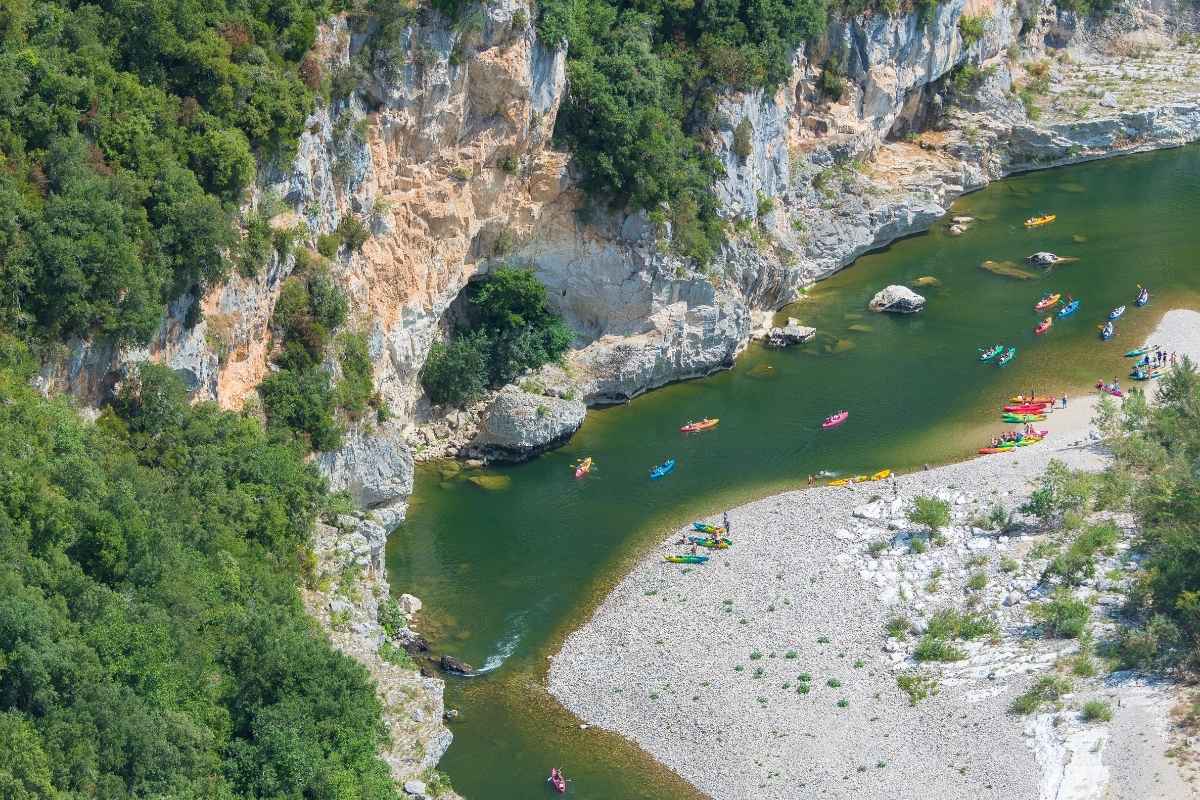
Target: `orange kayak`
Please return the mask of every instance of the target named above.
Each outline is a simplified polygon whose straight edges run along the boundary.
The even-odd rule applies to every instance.
[[[1034,328],[1035,335],[1040,335],[1047,331],[1052,326],[1053,322],[1052,317],[1046,317]]]
[[[711,429],[717,426],[719,422],[719,418],[707,418],[698,422],[689,422],[680,428],[680,432],[696,432]]]
[[[1056,305],[1061,298],[1061,293],[1055,293],[1045,296],[1035,304],[1034,309],[1039,311]]]
[[[1040,405],[1051,405],[1056,402],[1056,398],[1050,397],[1044,397],[1040,396],[1027,398],[1021,395],[1010,398],[1009,402],[1015,404]]]
[[[580,478],[587,474],[590,470],[593,464],[593,460],[592,457],[587,457],[576,466],[575,471],[575,477]]]

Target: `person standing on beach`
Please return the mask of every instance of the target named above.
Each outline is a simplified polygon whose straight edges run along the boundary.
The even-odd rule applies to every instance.
[[[731,525],[727,511],[723,515],[723,522],[726,534],[728,536],[731,532]]]
[[[1062,408],[1065,409],[1067,406],[1067,396],[1064,394],[1061,399]]]
[[[807,482],[808,480],[808,486],[811,487],[814,485],[814,477],[811,473],[808,476]]]

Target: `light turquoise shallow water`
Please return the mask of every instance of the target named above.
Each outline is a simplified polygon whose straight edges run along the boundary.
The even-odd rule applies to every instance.
[[[569,446],[524,465],[485,472],[506,479],[507,489],[485,490],[459,477],[443,481],[436,464],[420,467],[408,521],[388,542],[389,573],[395,590],[416,593],[426,604],[419,624],[435,648],[492,670],[483,677],[448,682],[447,703],[463,712],[442,766],[465,797],[501,800],[539,796],[548,767],[558,764],[573,779],[569,795],[580,798],[695,798],[694,791],[621,738],[580,727],[543,689],[547,658],[645,548],[674,526],[750,498],[801,485],[817,470],[857,473],[959,459],[973,453],[988,433],[1004,429],[995,416],[996,400],[1027,389],[1076,391],[1129,370],[1121,353],[1139,343],[1169,306],[1194,305],[1200,293],[1197,251],[1200,237],[1200,149],[1189,148],[1019,176],[960,200],[952,211],[980,219],[964,237],[952,238],[940,227],[861,259],[851,268],[816,286],[807,300],[785,311],[822,332],[818,341],[782,352],[752,346],[731,371],[665,388],[622,406],[594,411]],[[869,314],[865,303],[882,285],[911,282],[919,276],[934,276],[941,286],[919,290],[929,298],[927,310],[911,318]],[[1080,258],[1022,282],[978,268],[985,259],[1017,262],[1038,249]],[[1082,311],[1035,338],[1033,304],[1043,291],[1070,293],[1082,300]],[[1002,370],[975,362],[975,347],[1002,341],[1019,347],[1015,362]],[[1100,343],[1096,328],[1112,306],[1129,305],[1114,342]],[[678,433],[679,424],[706,416],[721,417],[718,430],[690,436]],[[841,407],[852,412],[848,423],[834,431],[820,432],[819,420]],[[668,456],[678,459],[677,470],[662,481],[647,480],[647,470]],[[1027,231],[1021,221],[1044,209],[1058,214],[1055,224]],[[594,474],[576,481],[570,465],[585,454],[596,459]],[[1149,308],[1131,307],[1139,281],[1155,291]]]

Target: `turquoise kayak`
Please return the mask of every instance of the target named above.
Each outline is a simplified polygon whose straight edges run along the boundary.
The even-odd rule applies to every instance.
[[[709,556],[703,555],[670,555],[664,556],[664,560],[671,563],[696,564],[702,564],[709,560]]]
[[[693,536],[687,537],[689,542],[713,549],[723,549],[732,545],[732,540],[724,537],[718,539],[709,537]]]
[[[709,534],[721,534],[725,533],[725,529],[722,527],[696,521],[692,523],[693,530]]]
[[[1077,311],[1080,306],[1080,301],[1078,299],[1073,300],[1057,312],[1057,317],[1062,318],[1069,316]]]
[[[650,470],[650,479],[658,479],[670,473],[675,468],[676,462],[674,459],[669,459],[662,464]]]

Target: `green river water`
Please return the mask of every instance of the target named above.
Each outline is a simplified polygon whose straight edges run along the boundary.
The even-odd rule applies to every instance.
[[[568,446],[523,465],[486,470],[506,486],[487,490],[466,480],[473,472],[447,478],[437,465],[420,466],[407,523],[391,536],[387,554],[392,585],[425,601],[419,624],[436,653],[448,652],[489,671],[481,677],[448,680],[446,702],[462,715],[451,726],[456,739],[440,765],[466,798],[519,799],[549,795],[544,776],[556,764],[572,779],[569,795],[581,798],[695,798],[699,794],[621,737],[581,727],[544,689],[547,660],[643,552],[676,526],[752,498],[805,485],[807,475],[822,470],[862,474],[886,467],[902,470],[969,457],[989,433],[1003,430],[996,414],[998,400],[1023,390],[1084,392],[1099,377],[1132,385],[1123,352],[1137,345],[1169,307],[1193,306],[1199,297],[1200,148],[1193,147],[1017,176],[959,200],[952,211],[979,219],[963,237],[949,237],[943,225],[868,256],[813,288],[805,301],[785,311],[822,332],[817,341],[779,352],[752,346],[730,371],[660,389],[623,406],[594,411]],[[873,292],[890,283],[910,284],[920,276],[933,276],[941,286],[919,289],[929,300],[926,311],[910,317],[871,314],[864,309]],[[1035,338],[1033,302],[1046,290],[1072,294],[1083,301],[1080,312]],[[1000,276],[979,268],[984,259],[1017,261],[1040,249],[1080,259],[1048,270],[1031,267],[1032,281]],[[998,342],[1017,345],[1018,358],[1004,369],[976,363],[976,347]],[[1113,342],[1100,343],[1096,329],[1111,307],[1129,305]],[[719,429],[689,437],[677,432],[682,423],[707,416],[720,417]],[[648,480],[647,470],[669,456],[679,460],[675,472],[659,482]],[[570,465],[585,454],[595,457],[596,469],[583,480],[574,480]],[[818,422],[841,407],[851,411],[848,423],[823,433]],[[1021,221],[1043,210],[1059,215],[1052,225],[1027,231]],[[1155,292],[1147,309],[1132,307],[1138,281]]]

